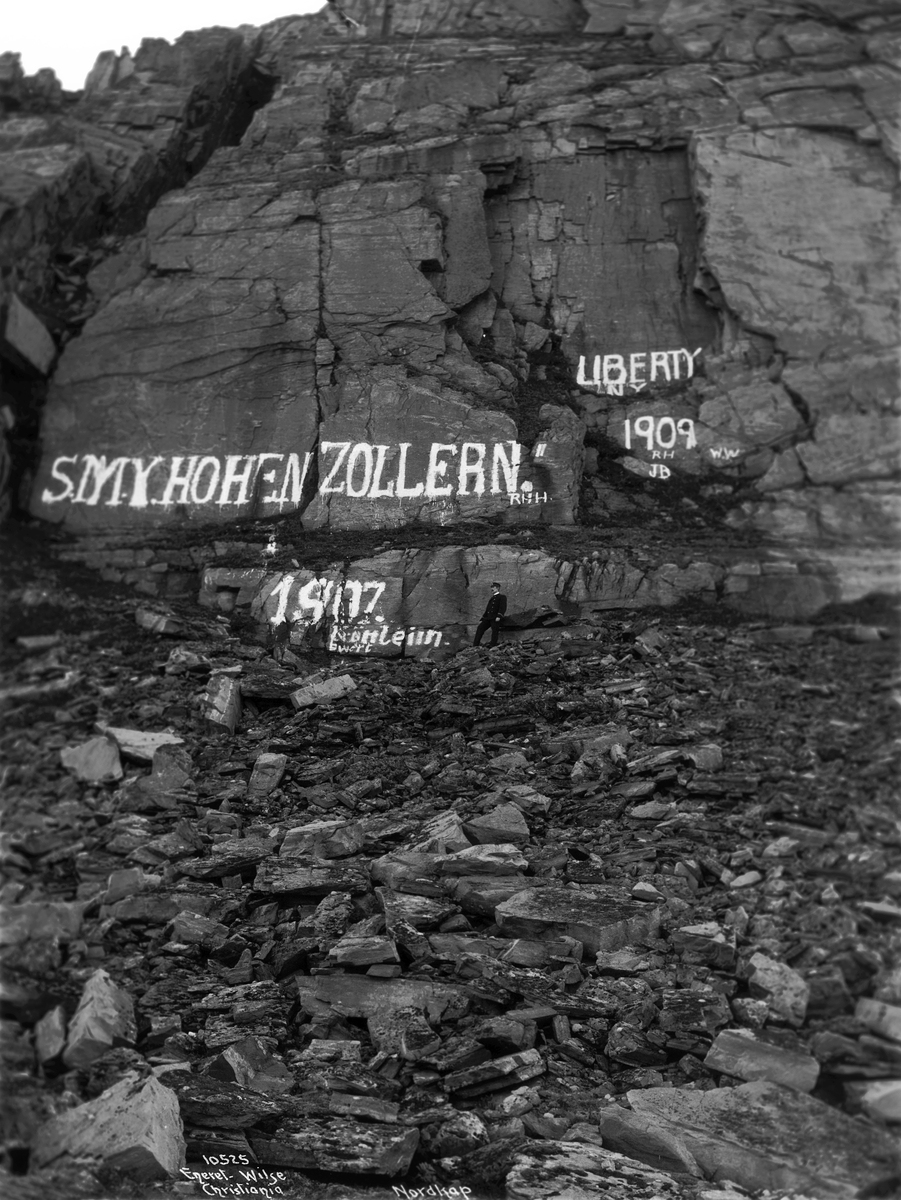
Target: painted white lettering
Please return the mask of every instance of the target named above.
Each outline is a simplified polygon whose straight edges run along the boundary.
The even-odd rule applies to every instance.
[[[693,353],[686,350],[683,351],[687,357],[689,370],[688,371],[688,377],[690,378],[694,375],[695,359],[702,351],[702,347],[698,347]]]
[[[254,486],[256,486],[258,478],[262,478],[265,483],[274,483],[275,479],[275,470],[263,471],[264,461],[272,459],[281,461],[284,457],[283,453],[264,452],[256,456],[256,469],[254,475]]]
[[[218,501],[218,505],[242,505],[248,502],[247,492],[250,485],[256,456],[252,455],[226,455],[225,460],[225,470]],[[230,499],[232,488],[237,484],[239,489],[236,500]],[[246,463],[242,470],[238,471],[238,464],[242,459],[246,459]]]
[[[509,495],[509,502],[511,506],[523,503],[523,496],[514,492]]]
[[[605,355],[603,359],[603,371],[602,380],[605,388],[611,385],[623,385],[627,380],[627,374],[625,368],[624,360],[622,356],[613,354],[614,355]],[[619,373],[616,379],[611,379],[610,374],[611,370],[615,370]]]
[[[677,423],[677,430],[680,436],[686,437],[686,448],[691,449],[696,445],[696,441],[694,424],[694,420],[690,418],[682,418]]]
[[[585,356],[580,356],[577,378],[577,385],[584,387],[596,387],[599,393],[602,385],[601,374],[601,355],[596,355],[593,360],[593,377],[590,379],[586,378],[585,371],[586,360]]]
[[[325,603],[323,599],[323,590],[326,580],[319,578],[314,578],[300,588],[297,599],[297,607],[293,615],[292,619],[296,620],[300,618],[314,624],[322,619],[325,609]],[[310,609],[312,614],[307,616]]]
[[[132,458],[132,463],[135,475],[130,503],[130,507],[139,508],[144,508],[148,507],[147,488],[148,477],[155,468],[164,461],[163,457],[157,456],[152,459],[146,469],[143,464],[143,458]]]
[[[651,382],[656,381],[658,374],[658,368],[666,380],[670,382],[671,376],[669,366],[669,352],[652,352],[650,356],[650,378]]]
[[[504,443],[496,443],[493,452],[491,492],[496,495],[502,490],[500,484],[500,473],[504,474],[505,489],[507,493],[517,492],[521,452],[521,445],[515,441],[509,441],[510,451],[509,457],[504,447]]]
[[[281,506],[289,502],[295,506],[301,503],[303,488],[312,458],[312,452],[307,452],[304,457],[304,462],[301,470],[298,454],[289,453],[281,492],[277,498],[273,492],[264,498],[264,502],[276,502]]]
[[[677,434],[675,422],[671,417],[667,416],[659,419],[656,431],[656,441],[663,449],[670,449],[675,445]],[[663,432],[665,426],[668,426],[669,433],[666,439],[664,439]]]
[[[486,449],[485,444],[467,442],[462,445],[459,471],[458,492],[460,496],[471,494],[467,486],[470,476],[474,476],[474,485],[471,493],[480,496],[484,494],[485,486],[484,464]],[[470,455],[474,452],[475,458],[470,462]]]
[[[428,645],[433,644],[437,647],[441,643],[443,634],[439,631],[433,630],[427,630],[425,637],[425,644]]]
[[[84,503],[92,507],[98,503],[103,487],[112,478],[114,482],[111,497],[105,502],[107,506],[118,506],[121,502],[120,495],[124,468],[129,461],[127,457],[117,457],[107,464],[105,455],[97,456],[89,454],[84,457],[85,468],[72,503]],[[93,481],[93,490],[90,495],[85,495],[89,481]]]
[[[425,493],[427,497],[451,496],[453,489],[452,485],[439,485],[438,480],[445,478],[449,463],[439,461],[439,455],[443,453],[452,455],[457,453],[457,446],[453,444],[432,443],[430,451],[426,480]]]
[[[53,494],[49,488],[45,488],[41,497],[42,503],[56,503],[70,498],[74,493],[74,483],[72,479],[61,471],[62,464],[69,463],[74,465],[77,461],[77,456],[60,456],[55,459],[51,467],[51,475],[54,481],[65,485],[64,490],[58,494]]]
[[[272,625],[280,625],[286,620],[288,597],[295,578],[291,573],[283,577],[270,593],[267,602],[271,600],[273,596],[278,596],[278,602],[275,612],[270,619]]]
[[[654,464],[650,469],[650,473],[651,477],[666,479],[671,476],[671,472],[669,468],[662,464]]]
[[[374,594],[371,600],[367,605],[364,611],[366,615],[372,615],[379,600],[386,587],[385,582],[370,582],[365,584],[363,590],[367,591],[374,588]]]
[[[390,481],[384,488],[380,487],[387,452],[391,448],[387,445],[376,445],[376,458],[372,487],[369,493],[370,498],[376,499],[394,497],[394,482]]]
[[[185,458],[181,456],[174,456],[171,461],[169,477],[161,500],[153,500],[152,503],[167,506],[175,503],[188,504],[188,491],[194,471],[198,461],[198,456],[194,455],[187,458],[188,465],[185,472],[180,471]],[[176,490],[181,490],[178,498],[174,499]]]
[[[633,423],[636,437],[640,437],[644,436],[646,439],[646,448],[649,452],[652,448],[654,431],[654,416],[646,415],[636,419]]]
[[[639,379],[638,371],[644,372],[646,368],[645,360],[647,359],[647,353],[632,353],[629,357],[630,364],[629,373],[629,382],[634,386],[640,385],[643,387],[647,382],[643,375]]]
[[[396,493],[398,498],[414,498],[420,496],[424,489],[422,482],[409,489],[406,485],[406,463],[407,453],[413,443],[399,443],[399,461]]]
[[[352,621],[359,615],[363,588],[363,584],[359,581],[348,581],[337,591],[333,611],[334,618],[346,621]]]
[[[211,502],[216,491],[219,482],[221,467],[219,459],[214,456],[205,456],[198,463],[191,483],[190,494],[192,502],[199,504]],[[209,470],[209,477],[205,485],[205,490],[201,493],[200,488],[202,484],[204,474]]]
[[[545,455],[547,448],[547,443],[537,443],[534,448],[533,455],[533,461],[541,458]]]
[[[341,468],[351,446],[351,442],[322,442],[321,449],[323,456],[330,450],[337,448],[339,452],[334,464],[319,488],[320,494],[340,493],[343,489],[344,484],[333,485],[333,481]]]
[[[403,628],[395,631],[391,638],[392,644],[399,646],[403,644],[406,636],[406,632]]]
[[[682,418],[677,421],[668,416],[655,419],[650,415],[634,418],[624,421],[624,444],[626,449],[631,449],[633,427],[636,435],[646,437],[646,448],[650,451],[654,442],[662,449],[672,451],[678,437],[685,437],[687,450],[697,445],[692,418]],[[672,457],[673,453],[669,453],[664,457]]]
[[[710,449],[711,456],[715,459],[719,459],[723,458],[728,460],[736,458],[740,455],[740,450],[736,449],[730,449],[725,447],[713,448]]]
[[[368,495],[372,481],[374,466],[373,451],[372,446],[367,443],[357,443],[352,449],[347,460],[346,477],[346,494],[351,497],[359,498]],[[364,476],[362,486],[357,489],[352,489],[353,478],[357,463],[362,456],[364,463]]]

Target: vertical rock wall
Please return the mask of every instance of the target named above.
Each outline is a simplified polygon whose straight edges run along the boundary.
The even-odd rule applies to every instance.
[[[738,527],[813,545],[889,541],[897,525],[896,135],[892,102],[897,42],[889,7],[875,3],[842,14],[790,5],[737,11],[679,3],[361,3],[312,18],[286,18],[248,36],[258,72],[281,80],[274,98],[258,110],[239,146],[220,149],[182,190],[167,193],[150,213],[144,234],[93,276],[95,312],[64,352],[51,386],[32,512],[72,528],[126,529],[299,512],[306,529],[396,527],[412,521],[448,524],[476,517],[563,524],[577,519],[585,439],[597,497],[626,471],[658,481],[661,499],[675,476],[727,501]],[[590,486],[581,517],[598,520]]]

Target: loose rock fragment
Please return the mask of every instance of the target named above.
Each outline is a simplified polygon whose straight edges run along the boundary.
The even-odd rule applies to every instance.
[[[618,888],[607,886],[597,886],[576,891],[560,888],[525,889],[496,907],[496,923],[505,932],[527,936],[566,935],[581,941],[589,953],[596,954],[602,950],[615,950],[632,943],[657,936],[661,910],[634,902],[629,895]]]
[[[107,1165],[144,1183],[176,1175],[184,1162],[183,1128],[175,1093],[152,1077],[142,1080],[133,1071],[97,1098],[50,1120],[37,1131],[31,1146],[34,1166],[47,1166],[63,1156],[74,1158],[100,1158]]]
[[[329,957],[336,965],[349,966],[362,966],[377,963],[395,963],[400,961],[395,944],[392,938],[382,936],[356,937],[348,935],[344,937],[329,950]]]
[[[245,1088],[267,1095],[281,1095],[291,1090],[295,1082],[294,1076],[265,1046],[258,1038],[248,1037],[229,1046],[213,1060],[208,1069],[208,1074],[213,1078],[236,1083]]]
[[[318,1001],[327,1003],[346,1017],[368,1017],[398,1009],[412,1007],[427,1013],[433,1019],[452,1019],[466,1014],[470,1000],[457,988],[441,983],[410,979],[396,979],[380,980],[358,975],[320,975],[311,979],[299,978],[298,983],[301,999],[308,994]]]
[[[135,612],[135,621],[138,626],[158,635],[177,636],[182,633],[183,627],[182,623],[172,614],[144,607],[138,607]]]
[[[284,1110],[279,1101],[252,1089],[243,1087],[236,1083],[205,1075],[190,1075],[185,1077],[171,1077],[183,1117],[190,1122],[201,1126],[228,1129],[245,1129],[266,1117],[282,1116]]]
[[[107,737],[95,737],[75,747],[67,747],[60,751],[61,764],[73,773],[78,780],[89,783],[111,783],[120,780],[124,773],[121,765],[118,746]]]
[[[614,1104],[610,1104],[600,1109],[598,1116],[598,1130],[605,1148],[648,1164],[656,1169],[672,1173],[681,1172],[703,1178],[701,1169],[681,1138],[675,1133],[658,1125],[653,1118],[646,1117]]]
[[[256,758],[246,794],[249,800],[264,798],[280,785],[287,763],[287,755],[279,753],[271,753],[265,752]]]
[[[875,1033],[896,1042],[901,1042],[901,1007],[884,1003],[867,998],[860,998],[855,1009],[855,1018]]]
[[[97,725],[98,731],[116,743],[122,755],[141,764],[150,764],[156,751],[163,745],[184,745],[184,739],[176,734],[167,732],[152,733],[126,728]]]
[[[546,1067],[538,1050],[532,1049],[505,1056],[447,1075],[442,1082],[444,1089],[463,1098],[497,1090],[501,1087],[513,1086],[517,1082],[523,1082],[544,1074]]]
[[[21,945],[35,940],[54,939],[66,944],[76,939],[81,931],[85,904],[81,902],[33,901],[20,904],[0,904],[0,945]]]
[[[129,1046],[134,1044],[136,1037],[136,1027],[133,1002],[129,994],[117,986],[106,971],[98,968],[86,983],[76,1012],[71,1022],[63,1058],[68,1068],[87,1067],[108,1050],[116,1046]]]
[[[505,843],[524,844],[529,841],[530,834],[529,827],[519,807],[512,803],[500,805],[486,815],[464,823],[464,830],[480,844]]]
[[[810,991],[809,986],[800,974],[787,965],[757,952],[750,958],[749,988],[756,997],[765,999],[773,1016],[795,1026],[800,1026],[805,1018]]]
[[[62,1053],[66,1039],[66,1019],[65,1012],[62,1006],[56,1006],[42,1017],[35,1026],[34,1035],[36,1053],[39,1061],[42,1065],[52,1060]]]
[[[252,1147],[262,1165],[308,1170],[334,1171],[344,1174],[374,1174],[392,1177],[406,1174],[419,1143],[418,1128],[400,1129],[382,1124],[371,1124],[337,1116],[327,1121],[289,1119],[281,1122],[276,1133],[267,1136],[252,1129],[248,1136]]]
[[[626,1093],[633,1110],[680,1137],[707,1177],[714,1180],[730,1179],[750,1191],[782,1189],[812,1196],[850,1200],[862,1189],[891,1178],[896,1151],[893,1138],[874,1127],[850,1117],[802,1093],[773,1083],[760,1081],[723,1089],[692,1091],[656,1087]]]
[[[528,867],[528,861],[513,844],[492,843],[475,846],[446,855],[440,865],[442,875],[472,875],[484,873],[488,875],[499,876],[515,874]]]
[[[242,707],[239,680],[233,676],[222,674],[213,674],[210,679],[202,707],[203,716],[206,722],[215,728],[225,729],[233,736],[240,720]]]
[[[513,1200],[547,1200],[548,1196],[569,1200],[595,1200],[602,1196],[618,1200],[680,1200],[684,1193],[680,1185],[669,1176],[621,1154],[582,1142],[570,1141],[532,1143],[515,1155],[512,1168],[506,1176],[506,1194]]]
[[[291,693],[291,702],[296,709],[301,709],[317,704],[326,703],[339,699],[356,689],[356,684],[350,675],[341,675],[302,687]]]
[[[867,1086],[861,1097],[861,1107],[864,1113],[879,1120],[896,1125],[901,1123],[901,1079],[874,1081]]]
[[[704,1065],[714,1070],[748,1081],[763,1079],[805,1092],[813,1091],[819,1076],[819,1063],[812,1055],[793,1052],[784,1046],[765,1041],[748,1030],[728,1030],[719,1033],[704,1060]]]
[[[734,966],[736,955],[736,936],[734,930],[725,930],[715,922],[707,922],[692,926],[683,926],[671,935],[671,943],[681,951],[685,962],[704,964],[720,970],[728,970]]]
[[[293,895],[299,897],[322,897],[334,892],[348,892],[352,894],[363,894],[370,890],[370,880],[366,868],[359,864],[351,862],[345,863],[334,860],[322,860],[301,856],[286,856],[277,858],[269,858],[260,864],[255,879],[254,887],[257,892],[278,895]]]
[[[324,859],[347,857],[359,852],[365,844],[365,834],[361,825],[356,822],[348,822],[342,819],[316,821],[288,831],[281,845],[280,854],[286,857],[309,855]]]

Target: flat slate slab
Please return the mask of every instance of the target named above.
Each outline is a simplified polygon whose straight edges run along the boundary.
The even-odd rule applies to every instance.
[[[665,1131],[676,1133],[708,1178],[720,1182],[729,1179],[750,1191],[795,1191],[824,1200],[851,1200],[864,1190],[893,1178],[898,1146],[889,1134],[868,1123],[856,1120],[801,1092],[766,1081],[757,1081],[703,1092],[659,1087],[629,1091],[626,1095],[635,1113],[651,1119]]]
[[[660,908],[633,900],[628,891],[610,886],[598,885],[588,889],[574,890],[566,888],[530,888],[517,893],[498,905],[495,910],[495,921],[504,933],[528,937],[558,936],[565,935],[581,941],[588,952],[611,951],[658,935],[660,919]]]
[[[262,863],[256,873],[254,888],[256,892],[272,894],[289,894],[301,897],[324,897],[333,892],[348,892],[352,894],[362,894],[370,891],[371,883],[368,871],[361,865],[335,860],[318,860],[305,856],[272,858]]]
[[[184,739],[176,734],[167,732],[146,732],[127,728],[106,726],[98,727],[100,732],[114,741],[123,755],[137,762],[148,765],[152,762],[155,753],[162,745],[184,745]]]
[[[408,1170],[419,1142],[419,1128],[401,1128],[333,1116],[327,1121],[304,1119],[282,1121],[275,1135],[267,1136],[255,1131],[249,1132],[249,1141],[260,1163],[265,1166],[274,1166],[305,1170],[320,1170],[354,1174],[402,1175]]]
[[[274,839],[266,838],[231,837],[213,845],[209,856],[184,860],[177,864],[178,873],[199,880],[217,879],[226,876],[251,873],[264,859],[276,856],[278,846]]]
[[[305,977],[298,980],[301,995],[310,994],[314,999],[328,1004],[337,1012],[346,1017],[365,1018],[386,1014],[399,1008],[412,1007],[442,1019],[450,1019],[464,1015],[469,1006],[469,999],[460,989],[440,983],[399,978],[381,979],[361,975],[338,974],[317,976],[309,980]]]
[[[589,1143],[572,1141],[534,1141],[515,1156],[513,1166],[506,1178],[506,1196],[511,1200],[600,1200],[677,1200],[694,1194],[670,1177],[643,1163]]]
[[[819,1077],[820,1065],[812,1055],[798,1052],[767,1041],[750,1030],[736,1029],[720,1031],[704,1060],[704,1065],[711,1069],[748,1081],[762,1079],[781,1084],[799,1091],[808,1093],[812,1091]]]

